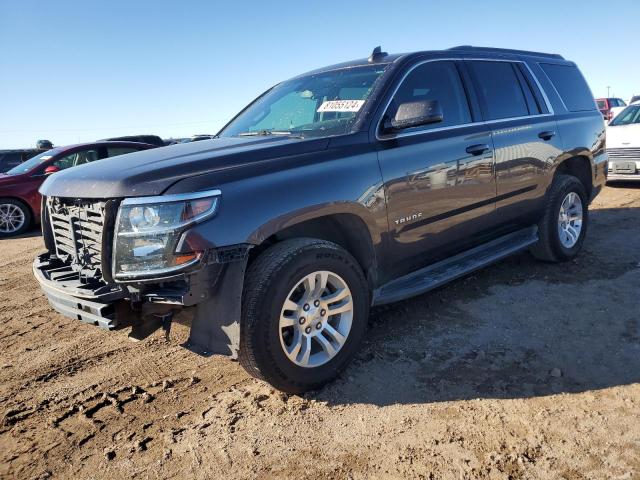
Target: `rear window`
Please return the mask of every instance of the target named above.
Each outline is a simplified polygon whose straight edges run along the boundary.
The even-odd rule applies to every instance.
[[[552,83],[559,94],[568,110],[573,112],[595,110],[595,103],[591,92],[585,80],[577,67],[569,65],[547,64],[539,64]]]

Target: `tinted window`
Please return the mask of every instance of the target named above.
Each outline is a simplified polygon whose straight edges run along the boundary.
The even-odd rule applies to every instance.
[[[551,64],[539,64],[554,86],[569,111],[586,111],[595,109],[595,103],[591,92],[585,80],[579,71],[576,66]]]
[[[521,74],[521,81],[526,94],[527,90],[532,93],[535,99],[538,111],[545,114],[549,113],[548,107],[541,92],[528,67],[521,63],[515,65],[516,70]],[[522,78],[523,76],[526,82],[522,82]]]
[[[508,62],[492,61],[473,61],[469,63],[474,74],[484,101],[487,120],[492,120],[530,115],[522,88],[512,64]]]
[[[425,129],[464,124],[472,122],[467,99],[457,68],[453,62],[445,61],[425,63],[413,69],[405,79],[395,94],[387,114],[391,116],[395,115],[395,111],[400,104],[417,101],[438,100],[443,113],[443,121],[416,128]]]
[[[606,102],[603,100],[599,100],[598,99],[597,104],[598,109],[602,109],[601,110],[606,108]]]
[[[107,147],[107,156],[110,157],[114,157],[120,155],[131,153],[139,151],[139,149],[131,147]]]

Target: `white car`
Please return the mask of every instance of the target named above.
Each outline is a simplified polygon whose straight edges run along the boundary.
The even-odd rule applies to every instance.
[[[609,155],[608,176],[608,181],[627,180],[633,180],[640,181],[640,103],[637,102],[628,106],[611,121],[607,127],[607,151]]]
[[[611,121],[628,106],[619,106],[617,107],[613,107],[610,109],[611,115]],[[629,105],[640,104],[640,100],[633,102],[633,101],[629,103]]]

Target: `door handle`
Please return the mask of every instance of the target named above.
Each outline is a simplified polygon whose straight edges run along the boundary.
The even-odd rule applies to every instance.
[[[546,141],[551,139],[556,134],[555,131],[543,131],[538,134],[538,137]]]
[[[472,145],[466,148],[466,152],[475,156],[480,155],[484,153],[489,151],[489,146],[486,144],[475,144],[477,145]]]

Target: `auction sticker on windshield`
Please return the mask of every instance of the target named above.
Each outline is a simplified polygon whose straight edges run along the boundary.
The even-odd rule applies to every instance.
[[[364,103],[364,100],[333,100],[329,101],[324,101],[320,106],[316,112],[358,112]]]

